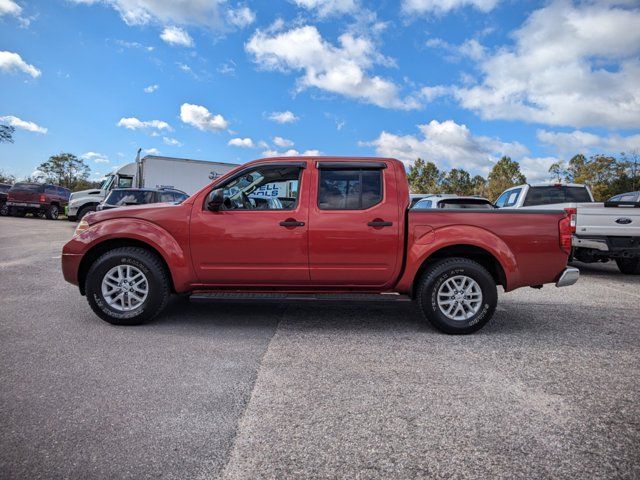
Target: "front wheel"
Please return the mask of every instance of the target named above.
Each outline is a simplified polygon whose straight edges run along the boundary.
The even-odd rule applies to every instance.
[[[497,289],[494,279],[484,267],[477,262],[464,258],[453,257],[439,261],[430,266],[421,278],[417,293],[417,300],[424,316],[436,329],[449,334],[466,334],[474,332],[483,327],[492,317],[497,304]]]
[[[109,323],[116,325],[136,325],[144,323],[155,317],[165,306],[170,293],[169,278],[165,268],[158,256],[147,250],[136,247],[125,247],[112,250],[104,254],[95,261],[90,268],[86,280],[86,293],[90,306],[98,316]]]
[[[640,256],[635,258],[616,258],[615,260],[618,267],[620,271],[624,274],[639,275],[640,273]]]

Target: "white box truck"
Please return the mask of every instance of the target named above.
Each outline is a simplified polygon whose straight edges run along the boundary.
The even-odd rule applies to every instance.
[[[96,210],[98,204],[103,201],[111,190],[117,188],[172,188],[181,190],[190,195],[206,185],[216,178],[227,173],[239,165],[235,164],[149,155],[140,159],[139,152],[136,161],[122,166],[106,176],[100,188],[73,192],[70,197],[66,215],[71,222],[79,220],[88,213]]]

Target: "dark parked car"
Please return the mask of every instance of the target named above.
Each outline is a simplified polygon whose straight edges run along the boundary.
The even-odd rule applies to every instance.
[[[102,203],[98,205],[97,210],[100,211],[125,206],[158,203],[179,203],[188,198],[187,194],[179,190],[171,189],[143,189],[129,188],[127,189],[116,189],[112,190]]]
[[[6,204],[11,215],[23,217],[28,213],[41,217],[45,216],[50,219],[55,220],[64,209],[68,202],[70,194],[70,190],[56,185],[22,182],[13,185],[8,193],[8,198]]]
[[[8,215],[8,208],[6,204],[8,195],[7,194],[12,185],[8,184],[0,184],[0,216],[4,216]]]

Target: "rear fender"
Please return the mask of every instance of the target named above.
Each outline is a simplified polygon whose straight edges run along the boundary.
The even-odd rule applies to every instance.
[[[396,288],[400,292],[410,292],[415,279],[425,261],[435,253],[444,248],[455,246],[472,246],[484,250],[495,258],[501,267],[505,277],[504,290],[508,291],[519,284],[520,275],[515,255],[503,240],[489,231],[478,227],[461,225],[452,225],[435,230],[423,225],[415,225],[409,233],[409,249],[407,253],[407,266]]]

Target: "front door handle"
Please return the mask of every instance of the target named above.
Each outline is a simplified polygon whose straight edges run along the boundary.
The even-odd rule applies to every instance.
[[[380,219],[376,219],[367,223],[368,226],[379,228],[381,227],[385,227],[392,226],[394,222],[383,221],[385,220]]]
[[[285,227],[300,227],[305,225],[305,222],[298,221],[292,218],[289,218],[284,221],[280,222],[279,225]]]

